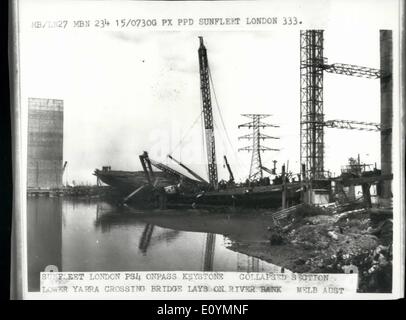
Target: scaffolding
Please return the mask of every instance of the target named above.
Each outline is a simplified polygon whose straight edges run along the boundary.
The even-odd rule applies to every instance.
[[[323,67],[324,63],[323,56],[323,30],[306,30],[300,32],[300,134],[300,150],[300,162],[305,165],[305,176],[310,179],[324,179],[324,133],[323,88]]]
[[[327,177],[324,168],[324,127],[346,129],[351,129],[371,131],[381,131],[380,124],[356,121],[342,120],[324,120],[323,99],[323,77],[324,71],[330,73],[373,79],[377,79],[381,77],[381,70],[372,68],[340,63],[328,64],[327,59],[323,55],[323,51],[324,39],[323,30],[301,30],[300,33],[300,157],[302,176],[309,180],[323,180]]]

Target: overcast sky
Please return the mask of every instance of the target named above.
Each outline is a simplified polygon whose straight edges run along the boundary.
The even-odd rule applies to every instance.
[[[265,145],[282,151],[263,153],[263,164],[271,168],[274,158],[280,164],[289,160],[289,170],[299,172],[299,28],[289,30],[277,28],[265,31],[209,31],[153,32],[88,30],[79,32],[57,31],[34,31],[23,27],[20,40],[21,57],[22,104],[26,104],[29,97],[64,99],[64,160],[68,161],[65,179],[94,183],[93,170],[105,165],[121,170],[140,170],[138,155],[144,150],[149,151],[151,158],[165,162],[169,152],[202,175],[206,176],[201,120],[196,121],[201,111],[200,86],[197,50],[199,46],[198,36],[202,35],[206,44],[216,96],[231,141],[230,145],[222,127],[216,102],[212,99],[216,132],[216,143],[219,177],[227,179],[228,175],[223,166],[223,155],[227,154],[237,180],[247,178],[251,155],[236,150],[249,144],[246,140],[238,140],[238,136],[250,133],[248,129],[237,129],[238,124],[249,121],[241,113],[268,113],[273,115],[266,120],[281,127],[269,128],[263,132],[281,139],[265,141]],[[364,1],[366,10],[355,12],[348,7],[325,1],[335,18],[323,22],[325,41],[325,55],[330,63],[339,62],[379,68],[379,29],[396,25],[396,10],[383,6],[382,1]],[[325,119],[342,119],[379,122],[379,80],[363,79],[325,73],[324,101]],[[337,173],[350,157],[356,157],[358,153],[365,162],[380,164],[379,133],[332,129],[325,129],[325,167]],[[34,20],[44,7],[23,14]],[[122,11],[137,9],[128,4]],[[47,8],[60,12],[56,4]],[[178,144],[188,131],[185,141]]]

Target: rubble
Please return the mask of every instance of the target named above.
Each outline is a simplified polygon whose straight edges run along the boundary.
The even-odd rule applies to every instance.
[[[373,210],[368,210],[364,208],[357,208],[347,211],[338,210],[330,207],[322,208],[305,205],[298,208],[282,221],[278,221],[276,232],[282,236],[285,242],[303,250],[303,256],[296,259],[291,267],[292,271],[314,273],[359,273],[359,292],[365,292],[391,292],[392,279],[392,216],[387,209],[384,214],[380,214]]]
[[[277,219],[267,211],[260,211],[253,214],[252,211],[232,212],[224,215],[224,210],[220,212],[192,210],[180,214],[175,211],[168,211],[157,210],[154,215],[149,212],[144,217],[145,222],[166,228],[189,231],[221,234],[226,235],[229,241],[227,248],[274,264],[296,273],[359,273],[359,282],[358,291],[363,292],[391,292],[392,266],[392,216],[389,210],[374,210],[351,206],[351,210],[347,210],[350,206],[338,208],[334,206],[323,208],[306,205],[299,205],[292,209],[284,211],[289,214],[279,216],[284,218]]]

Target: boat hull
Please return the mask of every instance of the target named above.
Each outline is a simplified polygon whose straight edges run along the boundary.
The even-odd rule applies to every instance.
[[[104,183],[115,188],[121,192],[125,195],[129,194],[138,188],[145,185],[150,184],[146,177],[144,171],[126,171],[108,170],[110,171],[95,170],[94,176],[95,175]],[[177,179],[176,179],[169,175],[162,172],[154,172],[154,180],[153,182],[156,188],[165,187],[169,185],[173,185],[178,183]]]
[[[95,175],[104,183],[113,187],[121,193],[123,199],[140,187],[145,186],[137,195],[128,199],[128,203],[136,205],[142,203],[149,202],[152,206],[159,207],[174,207],[181,206],[188,207],[221,206],[229,206],[259,208],[277,208],[282,206],[282,185],[275,185],[248,187],[240,186],[227,188],[222,190],[206,191],[189,188],[172,194],[164,192],[163,188],[180,183],[174,177],[162,172],[158,172],[154,173],[155,187],[151,188],[143,171],[114,171],[112,170],[104,172],[96,169]],[[289,205],[293,205],[300,202],[300,198],[299,185],[288,185],[286,196]]]
[[[274,186],[268,186],[268,188],[264,188],[261,190],[256,190],[254,189],[247,192],[247,188],[243,187],[239,187],[221,191],[213,191],[201,194],[182,194],[168,195],[168,205],[175,203],[188,204],[194,207],[209,205],[218,206],[246,207],[255,208],[278,208],[282,206],[282,189]],[[298,188],[293,188],[288,190],[286,197],[287,201],[291,206],[300,202],[300,193]]]

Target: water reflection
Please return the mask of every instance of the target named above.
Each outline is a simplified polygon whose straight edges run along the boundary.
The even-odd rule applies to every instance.
[[[146,254],[148,247],[150,243],[152,234],[154,229],[154,225],[148,224],[147,224],[144,229],[142,233],[139,245],[139,248],[144,255]]]
[[[62,268],[62,199],[58,198],[35,198],[37,199],[28,198],[27,223],[27,260],[29,272],[28,279],[28,285],[29,289],[39,289],[40,281],[39,276],[40,272],[45,270],[48,265],[55,265],[60,271]]]
[[[103,202],[85,201],[75,201],[58,198],[28,198],[28,282],[30,291],[39,291],[39,273],[44,270],[47,265],[56,265],[60,271],[187,271],[260,271],[274,272],[281,271],[278,267],[260,260],[226,249],[230,244],[230,240],[222,235],[201,232],[183,231],[179,228],[174,228],[172,217],[170,226],[164,222],[160,223],[156,222],[152,223],[134,213],[117,209]]]
[[[213,265],[215,249],[216,238],[215,234],[209,233],[206,236],[204,259],[203,267],[203,271],[213,271]]]

